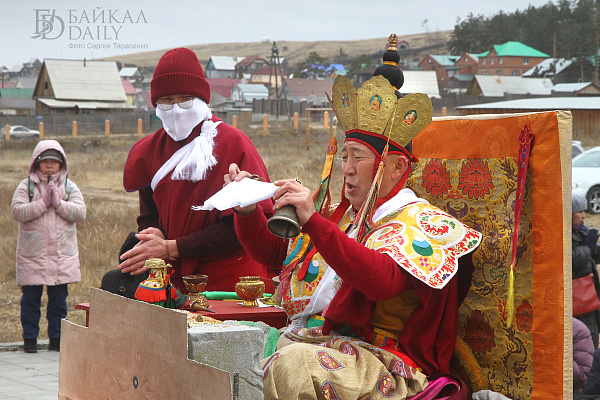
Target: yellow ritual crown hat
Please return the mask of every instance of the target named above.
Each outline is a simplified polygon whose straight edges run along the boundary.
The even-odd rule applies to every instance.
[[[431,122],[433,110],[431,101],[427,95],[420,93],[407,95],[401,98],[397,98],[396,91],[387,79],[380,75],[374,77],[366,81],[357,91],[346,77],[338,75],[333,85],[332,96],[329,100],[339,122],[346,134],[360,134],[388,139],[396,146],[403,148],[423,129]]]

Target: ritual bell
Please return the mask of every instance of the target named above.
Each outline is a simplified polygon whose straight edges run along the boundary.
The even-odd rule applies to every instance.
[[[293,238],[299,235],[301,230],[296,210],[294,206],[288,204],[275,211],[274,215],[267,221],[267,226],[270,231],[277,236],[281,237],[284,239]]]

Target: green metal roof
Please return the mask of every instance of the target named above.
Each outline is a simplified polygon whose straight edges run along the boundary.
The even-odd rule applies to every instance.
[[[32,99],[34,89],[16,88],[0,88],[0,97],[7,98],[21,98]]]
[[[500,45],[494,45],[494,48],[498,56],[509,56],[532,57],[550,57],[549,55],[519,42],[514,41],[510,41]],[[488,55],[486,53],[484,57]]]
[[[461,56],[453,55],[429,55],[433,58],[440,64],[444,66],[448,66],[452,65],[457,61],[459,60]]]

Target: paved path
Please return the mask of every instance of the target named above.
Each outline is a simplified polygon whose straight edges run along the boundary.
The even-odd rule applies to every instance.
[[[59,365],[59,352],[45,350],[48,340],[39,340],[38,345],[38,352],[33,354],[24,353],[22,349],[22,343],[0,343],[0,400],[57,400]]]

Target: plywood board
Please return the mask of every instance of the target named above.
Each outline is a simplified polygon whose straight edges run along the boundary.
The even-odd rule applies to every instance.
[[[80,326],[66,320],[62,320],[61,350],[59,368],[59,399],[80,400],[103,399],[231,399],[230,375],[226,372],[188,359],[187,319],[185,314],[92,288],[90,294],[90,304],[89,327]]]

